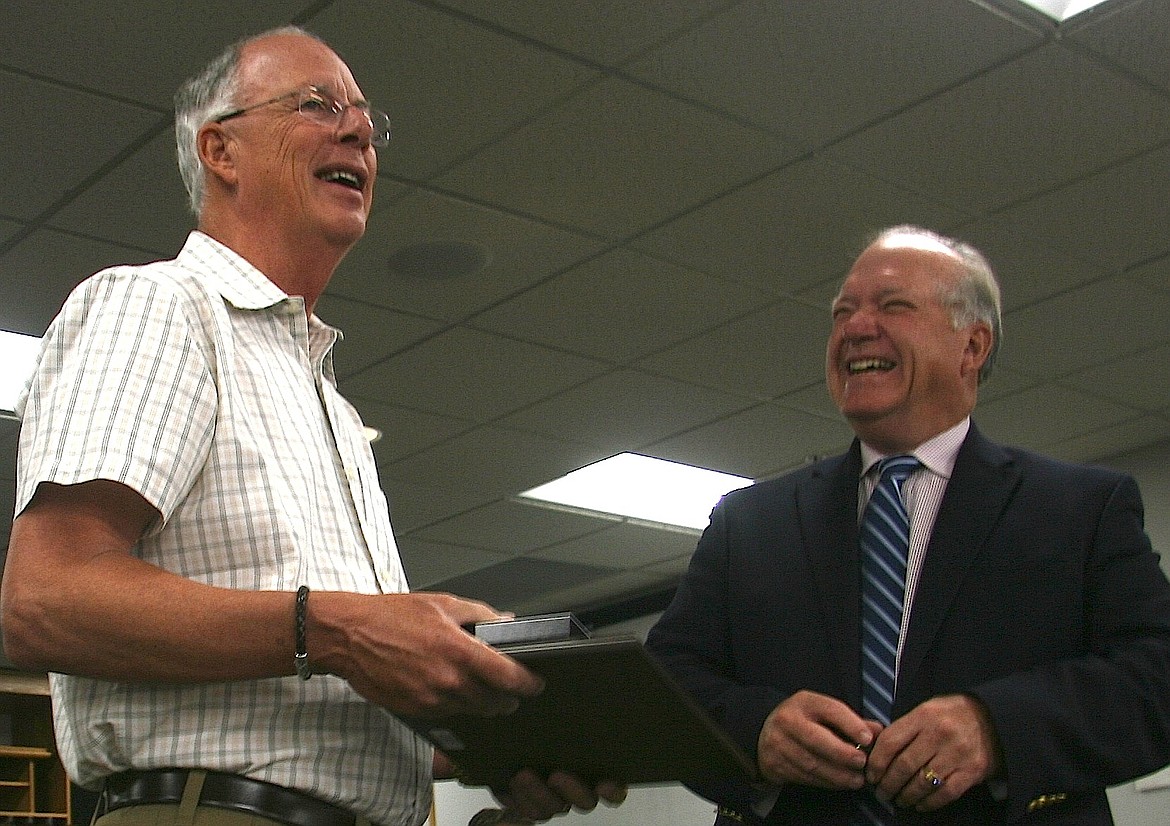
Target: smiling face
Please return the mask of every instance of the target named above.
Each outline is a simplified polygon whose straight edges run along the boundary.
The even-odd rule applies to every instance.
[[[833,304],[832,327],[826,354],[826,380],[834,401],[862,440],[884,453],[910,450],[961,421],[975,406],[979,367],[987,357],[992,336],[988,325],[980,321],[957,329],[942,296],[955,284],[962,271],[960,259],[933,239],[914,236],[893,236],[866,249],[856,261]]]
[[[297,112],[298,95],[290,95],[216,125],[226,136],[232,161],[227,182],[233,189],[234,218],[252,234],[298,249],[297,245],[323,243],[344,252],[362,236],[371,207],[377,162],[368,121],[356,107],[346,109],[338,126],[319,123]],[[342,104],[365,100],[348,67],[326,44],[298,34],[280,34],[253,41],[242,50],[238,72],[238,103],[242,109],[311,86],[324,90]]]

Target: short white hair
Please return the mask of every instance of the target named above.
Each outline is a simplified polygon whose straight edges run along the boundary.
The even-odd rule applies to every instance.
[[[301,35],[323,42],[317,37],[299,26],[285,25],[245,38],[232,44],[210,62],[204,69],[184,83],[174,95],[176,151],[179,170],[188,195],[190,209],[197,217],[201,216],[205,192],[204,172],[198,153],[196,141],[199,130],[203,125],[227,114],[238,107],[238,71],[240,58],[244,47],[257,40],[278,35]]]
[[[979,379],[981,384],[990,374],[997,357],[1002,337],[1002,303],[1000,287],[988,260],[979,250],[969,244],[914,225],[899,225],[880,231],[873,239],[872,244],[888,243],[898,236],[907,236],[924,239],[938,245],[959,259],[961,266],[959,277],[951,284],[940,284],[940,301],[950,309],[953,324],[957,329],[978,322],[986,323],[992,331],[992,342],[986,359],[980,370]]]

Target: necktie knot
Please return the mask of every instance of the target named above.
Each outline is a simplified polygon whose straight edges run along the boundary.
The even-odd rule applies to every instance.
[[[916,457],[910,454],[888,456],[879,462],[879,468],[882,476],[891,475],[904,480],[920,463]]]
[[[891,481],[899,492],[902,485],[908,477],[921,463],[914,455],[896,455],[885,458],[879,462],[878,467],[880,477],[879,485],[887,480]]]

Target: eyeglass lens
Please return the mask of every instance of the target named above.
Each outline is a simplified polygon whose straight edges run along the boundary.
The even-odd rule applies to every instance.
[[[298,111],[304,116],[315,121],[331,125],[339,123],[349,108],[356,108],[365,116],[372,129],[371,143],[379,147],[387,145],[390,137],[390,127],[389,118],[385,113],[370,107],[368,103],[344,104],[321,90],[313,88],[304,91],[299,101]]]

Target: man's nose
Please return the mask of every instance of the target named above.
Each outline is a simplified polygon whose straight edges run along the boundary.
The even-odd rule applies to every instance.
[[[861,339],[872,338],[878,334],[877,314],[866,308],[859,308],[849,314],[840,324],[839,333],[846,339]]]
[[[342,141],[356,140],[364,147],[371,142],[373,134],[373,126],[371,118],[363,107],[351,104],[345,106],[341,113],[338,123],[338,139]]]

